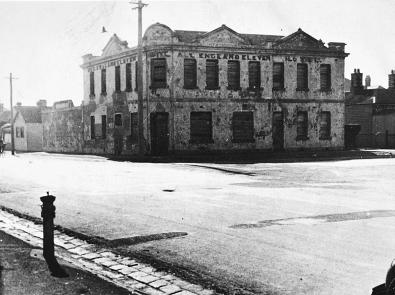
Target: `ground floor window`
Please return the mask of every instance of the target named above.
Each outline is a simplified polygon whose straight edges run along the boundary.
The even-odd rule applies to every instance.
[[[101,136],[103,140],[104,139],[106,138],[106,132],[107,122],[106,115],[102,115],[101,118],[101,122],[102,132]]]
[[[254,129],[253,112],[234,112],[233,115],[232,120],[233,138],[233,142],[240,142],[238,143],[247,142],[253,142],[254,140]]]
[[[131,133],[130,134],[132,142],[137,142],[138,138],[138,113],[131,113],[130,116],[130,129]]]
[[[299,111],[297,114],[297,135],[296,140],[304,140],[308,139],[308,116],[307,111]]]
[[[19,138],[24,138],[24,127],[16,127],[16,137]]]
[[[331,137],[331,113],[327,111],[323,111],[325,112],[321,112],[320,117],[320,124],[319,139],[323,139],[323,140],[332,138]]]
[[[122,114],[120,113],[116,113],[114,117],[114,125],[119,127],[120,126],[124,125],[122,123]]]
[[[90,135],[91,139],[95,139],[95,118],[96,117],[92,116],[90,118]]]
[[[210,112],[191,112],[190,117],[190,138],[191,142],[196,143],[207,143],[212,142],[212,113]]]

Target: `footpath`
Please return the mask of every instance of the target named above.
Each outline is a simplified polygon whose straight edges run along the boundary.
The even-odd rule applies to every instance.
[[[70,276],[66,278],[55,278],[51,276],[46,264],[42,257],[43,234],[41,225],[17,216],[0,209],[0,294],[7,295],[30,294],[34,295],[71,294],[108,294],[175,295],[210,295],[219,294],[212,290],[204,289],[201,285],[192,284],[171,274],[159,271],[148,265],[127,257],[121,256],[104,247],[99,246],[55,230],[55,253],[59,262]]]

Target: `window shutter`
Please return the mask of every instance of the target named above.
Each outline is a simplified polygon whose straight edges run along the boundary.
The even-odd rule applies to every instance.
[[[280,90],[284,89],[284,64],[282,63],[274,63],[273,66],[273,90]]]
[[[228,80],[228,89],[235,90],[241,89],[240,88],[240,65],[239,61],[231,60],[229,60],[228,63],[228,74],[227,72]]]
[[[196,60],[194,59],[184,59],[184,88],[189,89],[191,89],[196,88],[197,72]]]
[[[199,143],[207,143],[212,141],[212,113],[210,112],[191,112],[190,117],[190,135],[191,141]]]
[[[303,139],[307,139],[308,131],[308,120],[307,113],[306,111],[302,111],[297,113],[297,140]]]
[[[106,115],[102,115],[101,118],[102,129],[102,133],[101,135],[104,140],[106,138],[107,124]]]
[[[136,60],[135,65],[135,90],[138,91],[138,63]]]
[[[106,94],[106,69],[102,69],[101,72],[101,92],[102,94]]]
[[[90,72],[90,95],[95,95],[95,91],[94,78],[94,72]]]
[[[232,120],[233,134],[233,141],[236,142],[250,142],[254,141],[254,131],[253,112],[235,112],[234,111]]]
[[[320,67],[320,89],[324,91],[329,91],[331,88],[331,66],[328,64],[321,64]]]
[[[208,60],[210,59],[206,60],[206,88],[209,89],[217,89],[218,87],[218,60]]]
[[[249,75],[249,87],[251,90],[255,90],[260,89],[261,83],[261,75],[260,62],[254,61],[250,61],[248,65]]]
[[[155,89],[158,88],[166,88],[167,83],[166,78],[166,59],[164,58],[154,58],[156,59],[151,59],[151,88]]]
[[[91,139],[94,139],[95,137],[95,117],[93,116],[91,116],[90,119]]]
[[[308,90],[308,71],[307,64],[303,63],[298,63],[297,66],[297,90]]]
[[[326,111],[327,112],[321,112],[320,121],[320,139],[328,139],[330,138],[331,128],[331,113]]]
[[[121,92],[120,77],[120,66],[116,66],[115,69],[115,91],[119,92],[120,90]]]
[[[137,142],[138,136],[138,113],[131,113],[130,119],[130,123],[131,137],[133,143]]]
[[[132,78],[131,67],[131,63],[127,63],[126,66],[126,70],[125,68],[126,73],[125,74],[126,84],[126,88],[125,90],[129,92],[131,91],[132,87]]]

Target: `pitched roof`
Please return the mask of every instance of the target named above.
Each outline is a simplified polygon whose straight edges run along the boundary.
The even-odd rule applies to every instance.
[[[0,123],[9,122],[11,116],[11,112],[9,111],[5,111],[1,113],[0,114]]]
[[[17,108],[17,113],[20,113],[24,119],[26,123],[40,123],[42,122],[41,117],[41,109],[35,106],[21,106]]]

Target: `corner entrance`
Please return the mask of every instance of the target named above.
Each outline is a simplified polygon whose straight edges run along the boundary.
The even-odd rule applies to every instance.
[[[169,113],[165,112],[150,113],[150,120],[151,142],[151,155],[165,155],[168,153],[169,139],[168,123],[169,119]]]
[[[275,112],[273,113],[272,124],[272,131],[273,149],[276,150],[283,150],[284,148],[284,130],[283,113],[281,112]]]

